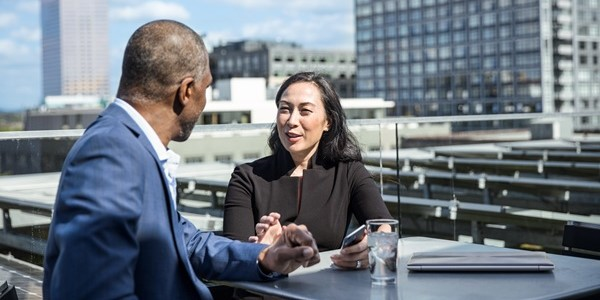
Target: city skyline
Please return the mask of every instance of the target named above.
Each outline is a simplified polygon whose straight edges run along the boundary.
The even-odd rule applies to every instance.
[[[123,51],[128,38],[135,29],[146,22],[157,19],[173,19],[183,22],[204,36],[208,49],[223,43],[245,39],[281,40],[295,42],[308,49],[331,49],[354,50],[354,36],[353,1],[341,0],[323,2],[315,0],[303,1],[296,0],[281,2],[272,0],[216,1],[171,0],[159,1],[107,0],[109,4],[110,94],[115,93],[120,74],[120,65]],[[42,101],[41,17],[39,0],[14,1],[0,0],[0,75],[3,79],[0,83],[0,111],[18,111],[38,106]]]

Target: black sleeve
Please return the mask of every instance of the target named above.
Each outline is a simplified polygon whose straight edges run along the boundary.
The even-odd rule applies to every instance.
[[[232,175],[227,189],[224,207],[223,235],[229,238],[242,241],[248,241],[248,237],[255,235],[255,224],[252,206],[252,200],[254,192],[252,183],[249,174],[244,168],[248,168],[247,164],[236,167]]]
[[[393,218],[389,212],[381,196],[380,191],[373,178],[369,172],[361,162],[354,162],[349,164],[349,180],[351,189],[350,193],[350,207],[359,224],[364,224],[368,219],[385,218]]]

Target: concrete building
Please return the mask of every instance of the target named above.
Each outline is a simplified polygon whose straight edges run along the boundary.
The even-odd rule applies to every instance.
[[[283,42],[272,42],[253,40],[244,40],[215,47],[210,55],[212,66],[213,78],[217,81],[234,77],[261,77],[265,79],[268,89],[268,95],[272,97],[281,83],[288,77],[295,73],[302,71],[315,71],[326,75],[332,82],[340,96],[346,98],[355,98],[355,55],[353,51],[324,50],[305,49],[295,43]]]
[[[546,0],[413,0],[409,1],[379,0],[355,0],[357,67],[357,97],[375,97],[396,101],[394,116],[434,116],[507,113],[599,111],[599,117],[582,117],[575,121],[575,130],[599,131],[600,126],[600,67],[598,63],[600,35],[600,3],[596,1]],[[454,129],[465,130],[521,126],[518,122],[499,124],[481,122],[458,125]]]
[[[63,95],[85,95],[106,96],[110,94],[109,77],[108,8],[108,0],[90,0],[86,1],[72,0],[41,0],[42,55],[43,65],[43,97]]]
[[[207,104],[200,120],[200,124],[257,123],[272,123],[275,119],[277,110],[275,104],[274,97],[269,97],[265,78],[232,78],[230,79],[223,79],[215,82],[214,86],[214,90],[210,89],[207,92]],[[349,119],[364,119],[383,118],[387,116],[386,110],[393,108],[394,104],[392,101],[385,101],[379,98],[368,98],[364,99],[352,98],[344,98],[340,101]]]

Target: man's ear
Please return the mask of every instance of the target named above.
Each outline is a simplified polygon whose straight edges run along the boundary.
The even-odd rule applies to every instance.
[[[182,80],[180,84],[177,92],[177,96],[178,96],[176,101],[180,101],[179,105],[184,106],[189,102],[193,92],[194,79],[191,77],[187,77]]]

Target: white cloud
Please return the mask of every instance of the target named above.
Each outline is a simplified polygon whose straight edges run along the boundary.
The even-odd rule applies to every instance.
[[[21,27],[11,33],[11,36],[25,41],[36,42],[40,41],[41,39],[41,32],[40,28],[35,28]]]
[[[148,19],[161,19],[166,18],[170,19],[187,20],[190,16],[187,10],[182,6],[178,4],[161,1],[151,1],[138,5],[126,6],[114,8],[110,10],[110,15],[111,19],[119,21],[136,21]]]
[[[31,53],[30,49],[24,45],[20,44],[17,43],[11,40],[5,39],[0,39],[0,56],[13,57],[24,57],[30,53]]]
[[[236,40],[236,35],[228,31],[209,31],[204,37],[203,35],[203,39],[208,50],[211,51],[216,46],[218,46],[227,43],[227,42]],[[204,33],[199,33],[202,34]]]
[[[282,11],[287,11],[290,9],[301,10],[303,11],[316,9],[321,10],[332,8],[339,8],[345,6],[352,8],[353,5],[351,1],[345,0],[329,0],[325,1],[321,0],[289,0],[285,1],[277,0],[221,0],[221,2],[232,5],[248,8],[267,7],[278,8]]]
[[[306,48],[349,49],[354,49],[354,28],[353,1],[343,0],[289,0],[285,1],[275,0],[221,0],[221,3],[226,3],[230,6],[245,11],[252,11],[263,17],[239,24],[237,39],[244,38],[270,39],[297,42]]]
[[[221,0],[222,3],[226,3],[237,6],[248,7],[263,7],[272,6],[276,5],[279,1],[275,0]]]
[[[353,38],[354,29],[351,15],[341,14],[332,14],[330,15],[308,15],[303,18],[292,18],[288,19],[284,18],[272,19],[259,23],[246,24],[242,29],[242,35],[246,38],[273,38],[277,40],[296,42],[306,48],[314,48],[316,44],[320,48],[343,49],[353,49]]]
[[[16,15],[12,13],[4,13],[0,12],[0,28],[7,27],[13,24],[18,19]]]

